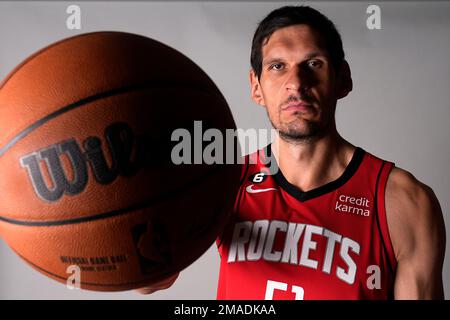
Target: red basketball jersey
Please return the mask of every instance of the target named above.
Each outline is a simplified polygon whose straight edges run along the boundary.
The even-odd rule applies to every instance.
[[[217,299],[392,299],[396,262],[389,236],[385,211],[385,192],[386,182],[393,163],[381,160],[358,147],[344,172],[338,179],[313,190],[302,192],[287,181],[280,170],[271,169],[275,163],[269,146],[247,157],[245,163],[242,184],[235,204],[233,220],[217,243],[221,257],[221,263]],[[268,160],[273,161],[270,167]]]

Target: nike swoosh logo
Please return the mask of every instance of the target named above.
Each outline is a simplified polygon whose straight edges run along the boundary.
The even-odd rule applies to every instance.
[[[258,189],[252,189],[253,185],[254,184],[250,185],[246,187],[246,191],[249,193],[258,193],[265,192],[273,190],[275,191],[278,190],[274,188]]]

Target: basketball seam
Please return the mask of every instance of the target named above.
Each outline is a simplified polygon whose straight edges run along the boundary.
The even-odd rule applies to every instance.
[[[105,219],[126,214],[132,211],[143,209],[162,202],[183,192],[199,184],[211,176],[225,168],[221,167],[216,167],[205,174],[174,190],[170,191],[148,200],[127,207],[106,212],[95,215],[64,220],[42,221],[28,221],[9,218],[0,215],[0,221],[16,225],[41,227],[50,226],[57,226],[81,223]]]
[[[149,279],[145,279],[143,280],[130,282],[113,284],[103,283],[96,283],[86,282],[80,281],[80,284],[83,285],[95,286],[116,287],[144,283],[148,283]],[[45,269],[33,263],[19,254],[16,250],[12,249],[19,257],[35,268],[52,276],[62,280],[67,280],[68,278],[69,277],[64,277],[56,274]]]
[[[51,120],[67,112],[95,101],[101,99],[129,92],[142,90],[149,87],[154,88],[178,88],[189,89],[201,92],[207,95],[222,99],[223,100],[222,96],[218,94],[213,94],[201,88],[184,83],[179,83],[161,84],[156,81],[150,81],[145,83],[132,85],[113,89],[87,97],[63,107],[49,114],[30,125],[21,131],[8,141],[4,146],[0,148],[0,158],[19,141],[25,137],[34,130]]]
[[[130,282],[113,284],[109,283],[98,283],[86,282],[80,281],[80,285],[84,285],[100,287],[104,286],[105,287],[119,287],[123,286],[134,285],[142,283],[148,283],[151,278],[148,278],[143,280]],[[30,261],[17,252],[14,248],[11,247],[11,250],[15,253],[22,259],[29,264],[35,268],[47,274],[59,279],[63,280],[67,280],[69,278],[58,275],[43,268]],[[194,258],[192,257],[185,262],[185,263],[181,265],[182,271],[198,259],[200,257]],[[214,236],[213,239],[209,241],[207,246],[203,251],[205,252],[214,242]],[[170,272],[160,273],[160,276],[167,274],[167,275],[171,274]],[[219,230],[225,226],[223,225],[221,226],[216,226],[217,230]]]
[[[81,38],[86,36],[90,36],[94,34],[104,33],[127,34],[143,38],[149,39],[164,45],[164,46],[168,47],[168,46],[156,40],[140,35],[131,33],[116,31],[95,31],[93,32],[85,33],[62,39],[44,47],[36,51],[26,58],[10,72],[0,84],[0,91],[7,83],[19,70],[36,57],[42,54],[46,51],[56,46],[61,44],[72,40],[77,38]]]

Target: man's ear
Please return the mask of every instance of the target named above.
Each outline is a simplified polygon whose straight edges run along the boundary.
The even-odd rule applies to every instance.
[[[265,104],[260,85],[259,80],[253,69],[251,69],[249,75],[250,79],[251,91],[251,96],[253,100],[253,101],[262,106],[265,106]]]
[[[337,87],[337,99],[340,99],[346,96],[351,92],[353,88],[353,84],[351,75],[351,71],[348,62],[344,60],[340,67],[339,74],[338,72]]]

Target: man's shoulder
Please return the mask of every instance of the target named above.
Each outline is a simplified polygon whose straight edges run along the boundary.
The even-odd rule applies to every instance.
[[[438,200],[432,188],[420,181],[410,172],[398,167],[393,167],[389,175],[386,187],[386,213],[391,237],[397,258],[402,255],[411,253],[418,242],[433,242],[432,237],[441,238],[444,227],[442,213]]]
[[[391,171],[388,177],[386,189],[386,198],[400,205],[413,206],[430,202],[436,200],[436,197],[431,187],[418,180],[412,173],[404,169],[394,166]]]

